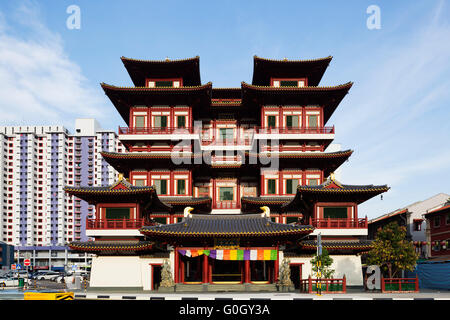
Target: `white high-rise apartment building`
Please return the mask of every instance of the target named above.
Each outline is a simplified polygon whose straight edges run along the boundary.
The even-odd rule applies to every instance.
[[[86,241],[86,218],[95,216],[95,208],[80,199],[72,197],[64,192],[64,186],[96,185],[94,186],[110,185],[119,174],[105,162],[99,153],[103,151],[116,152],[123,152],[124,148],[118,139],[117,134],[111,130],[102,130],[95,119],[77,119],[75,123],[75,133],[71,134],[64,126],[8,126],[0,127],[0,187],[0,219],[0,240],[15,246],[15,250],[19,253],[19,260],[28,257],[32,259],[32,265],[38,268],[45,268],[49,266],[62,268],[73,260],[68,255],[66,244],[72,241]]]

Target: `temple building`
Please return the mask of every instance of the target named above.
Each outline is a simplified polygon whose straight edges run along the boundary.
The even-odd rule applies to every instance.
[[[214,88],[211,82],[202,85],[200,78],[199,57],[188,59],[155,61],[120,58],[133,81],[134,87],[120,87],[102,83],[102,88],[128,126],[119,128],[119,138],[127,152],[101,152],[103,159],[121,174],[114,184],[107,186],[66,187],[65,191],[95,206],[95,217],[87,220],[87,235],[96,241],[77,241],[70,244],[72,250],[94,253],[90,283],[91,287],[126,287],[144,290],[158,290],[161,282],[161,267],[168,261],[176,291],[229,290],[276,290],[282,262],[290,262],[291,278],[295,286],[312,274],[310,261],[316,253],[318,233],[334,261],[335,277],[346,277],[348,285],[362,286],[361,253],[370,250],[372,244],[367,238],[367,218],[358,213],[358,205],[388,190],[386,185],[349,185],[338,182],[334,173],[352,154],[352,150],[330,150],[336,129],[327,122],[351,87],[351,82],[336,86],[320,87],[319,82],[333,57],[310,60],[270,60],[255,56],[252,84],[244,82],[237,88]]]

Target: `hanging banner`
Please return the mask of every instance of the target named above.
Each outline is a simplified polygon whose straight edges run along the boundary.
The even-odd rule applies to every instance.
[[[237,249],[205,250],[198,250],[194,249],[186,250],[179,249],[178,252],[182,255],[189,257],[196,257],[204,254],[208,256],[213,259],[222,260],[229,260],[236,261],[251,260],[255,261],[260,260],[277,260],[277,250],[269,249],[255,249],[251,250]]]

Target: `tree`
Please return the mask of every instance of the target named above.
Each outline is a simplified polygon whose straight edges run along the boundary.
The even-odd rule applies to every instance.
[[[373,249],[369,251],[367,259],[367,265],[377,265],[385,272],[387,271],[389,278],[397,277],[398,273],[402,270],[406,270],[413,271],[419,255],[416,253],[412,243],[406,240],[406,227],[402,226],[399,226],[397,222],[392,222],[377,230],[376,238],[373,243]]]
[[[321,270],[321,278],[323,278],[327,279],[332,278],[333,274],[334,274],[335,270],[331,269],[331,266],[333,262],[333,259],[329,256],[328,252],[324,247],[322,250],[322,255],[316,256],[310,261],[312,266],[313,271],[316,275],[317,277],[318,271],[317,262],[320,261],[321,263],[320,272]]]

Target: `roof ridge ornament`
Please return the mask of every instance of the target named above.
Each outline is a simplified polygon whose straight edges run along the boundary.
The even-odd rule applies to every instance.
[[[188,218],[186,217],[192,218],[192,216],[191,211],[195,209],[192,207],[185,207],[184,212],[184,218]]]
[[[263,206],[259,208],[264,211],[261,213],[261,217],[264,218],[264,217],[269,218],[270,218],[270,208],[267,206]]]

